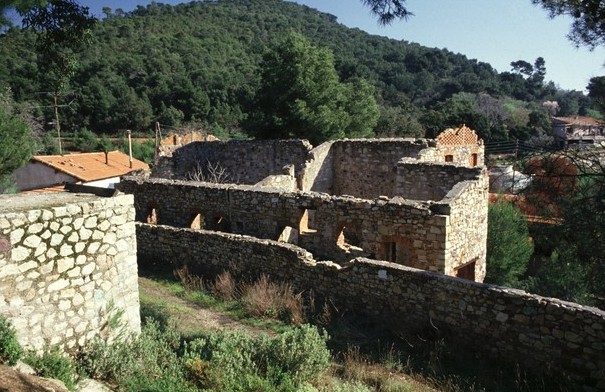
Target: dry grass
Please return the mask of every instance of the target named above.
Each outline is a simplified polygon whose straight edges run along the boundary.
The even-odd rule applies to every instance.
[[[214,281],[210,286],[210,290],[217,299],[224,301],[235,300],[238,296],[238,286],[236,281],[228,271],[224,271],[219,275],[218,275]]]
[[[242,301],[251,315],[258,317],[267,317],[285,319],[292,324],[299,325],[305,321],[302,294],[294,294],[291,285],[286,283],[277,283],[271,282],[267,276],[263,275],[260,279],[252,284],[244,286],[243,290]]]
[[[348,348],[343,354],[340,375],[343,379],[351,383],[360,383],[370,386],[373,390],[381,392],[426,391],[435,391],[429,386],[420,382],[408,374],[404,374],[400,369],[396,369],[392,350],[385,353],[386,357],[378,363],[374,363],[368,360],[360,351],[359,347],[354,346]]]
[[[175,270],[174,271],[175,277],[179,279],[182,284],[187,290],[194,291],[205,291],[205,285],[203,280],[201,277],[191,274],[186,266]]]

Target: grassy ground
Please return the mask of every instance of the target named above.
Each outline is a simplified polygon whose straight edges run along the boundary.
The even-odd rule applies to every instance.
[[[315,315],[310,316],[307,311],[302,317],[327,329],[330,335],[329,344],[334,360],[330,369],[318,383],[328,385],[325,390],[364,391],[542,391],[567,390],[564,385],[532,378],[519,368],[509,367],[469,354],[448,345],[438,331],[410,331],[393,333],[387,326],[374,324],[365,318],[357,318],[327,310],[315,309]],[[244,292],[249,293],[254,290],[234,286],[233,282],[227,284],[228,289],[212,287],[212,283],[204,284],[189,277],[181,277],[188,288],[172,275],[154,273],[140,278],[141,302],[142,314],[170,318],[184,337],[195,337],[217,329],[243,329],[253,334],[278,334],[290,328],[293,319],[299,320],[300,316],[290,314],[285,318],[278,305],[267,305],[268,309],[250,313],[250,300],[243,300]],[[261,297],[260,302],[266,301],[267,294],[254,292],[255,297]],[[332,385],[346,385],[346,389],[337,389]],[[270,296],[285,295],[272,292]],[[226,295],[219,290],[229,291]],[[227,299],[217,300],[224,295]],[[266,282],[263,290],[267,291]]]

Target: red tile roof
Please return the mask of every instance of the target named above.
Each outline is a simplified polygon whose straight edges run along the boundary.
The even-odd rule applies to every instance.
[[[582,125],[587,126],[585,125],[596,126],[602,126],[600,121],[590,117],[577,116],[569,117],[554,117],[553,115],[552,119],[557,120],[569,125]]]
[[[74,177],[83,182],[87,182],[120,176],[128,173],[133,170],[142,169],[150,169],[147,164],[134,158],[132,162],[132,168],[130,168],[129,160],[129,156],[119,151],[112,151],[108,153],[108,163],[106,164],[105,152],[81,153],[77,153],[62,155],[34,156],[32,160],[39,162]]]

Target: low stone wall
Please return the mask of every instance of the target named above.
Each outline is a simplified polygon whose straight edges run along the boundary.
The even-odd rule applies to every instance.
[[[273,279],[291,283],[296,291],[313,290],[317,295],[329,297],[334,303],[392,325],[401,325],[407,328],[436,328],[462,347],[474,348],[497,358],[521,364],[539,371],[547,370],[569,376],[577,384],[605,391],[605,311],[553,299],[536,296],[517,290],[477,283],[410,268],[391,263],[359,258],[343,266],[328,262],[316,262],[310,253],[294,245],[230,234],[137,224],[139,259],[144,269],[144,262],[173,263],[175,268],[187,267],[189,271],[210,278],[225,270],[234,269],[239,275],[258,276],[264,273]]]
[[[0,196],[0,313],[9,319],[15,327],[19,341],[26,348],[41,351],[45,346],[56,345],[66,351],[75,352],[96,337],[109,338],[113,335],[107,324],[111,317],[119,314],[127,332],[139,333],[140,325],[133,198],[130,194],[103,199],[97,196],[62,192],[51,194]]]

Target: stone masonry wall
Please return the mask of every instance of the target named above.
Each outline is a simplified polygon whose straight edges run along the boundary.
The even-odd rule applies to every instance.
[[[422,162],[416,159],[410,158],[404,158],[396,163],[396,184],[395,191],[398,196],[414,200],[429,200],[438,201],[445,197],[448,192],[459,182],[470,180],[476,180],[486,175],[486,170],[480,167],[474,168],[470,168],[452,164],[440,163],[432,163]]]
[[[310,151],[309,157],[305,163],[302,173],[300,183],[300,190],[307,191],[321,192],[331,194],[333,194],[332,190],[334,179],[334,155],[331,148],[334,142],[325,142]]]
[[[334,142],[331,149],[333,156],[333,182],[332,195],[348,195],[368,199],[373,199],[383,195],[390,197],[395,196],[395,174],[397,161],[405,157],[417,157],[420,151],[430,146],[434,146],[434,142],[424,139],[361,139],[357,140],[342,140]]]
[[[166,177],[168,172],[166,168],[167,164],[171,164],[171,178],[178,179],[186,179],[188,174],[199,165],[207,174],[208,163],[213,165],[217,164],[229,174],[230,182],[244,184],[255,184],[270,175],[278,175],[282,173],[282,168],[287,165],[295,165],[295,175],[298,176],[311,148],[310,144],[303,140],[264,140],[262,141],[232,141],[226,142],[218,141],[190,143],[174,151],[172,158],[164,159],[161,166],[161,171],[151,173],[155,177]]]
[[[110,338],[112,334],[107,325],[110,318],[120,313],[127,332],[139,333],[140,327],[133,197],[127,194],[106,199],[91,195],[59,192],[52,194],[0,196],[0,313],[9,319],[15,327],[19,341],[26,348],[41,351],[46,345],[56,345],[66,351],[74,352],[96,337]]]
[[[440,201],[431,207],[437,213],[449,213],[450,219],[448,223],[448,246],[446,252],[445,274],[451,276],[459,276],[458,269],[471,263],[474,270],[474,280],[482,283],[486,275],[486,249],[488,226],[488,178],[484,168],[478,181],[466,181],[456,184],[450,192]]]
[[[546,369],[567,375],[577,384],[605,390],[605,312],[597,309],[528,294],[522,291],[467,281],[429,272],[417,270],[391,263],[359,258],[342,266],[329,262],[316,262],[308,252],[294,245],[230,234],[139,224],[137,230],[140,263],[151,262],[174,263],[175,268],[186,268],[191,272],[210,278],[223,271],[235,267],[234,273],[244,276],[268,275],[274,280],[288,281],[299,291],[313,290],[317,295],[329,297],[337,305],[361,313],[390,325],[436,329],[464,347],[475,347],[497,358],[521,364],[539,371]]]
[[[448,261],[485,263],[484,253],[478,249],[485,247],[485,242],[478,242],[476,252],[472,254],[472,248],[465,248],[465,255],[452,253],[449,237],[451,233],[450,220],[464,222],[470,227],[482,228],[485,220],[473,222],[471,217],[453,217],[447,205],[406,200],[399,197],[370,200],[348,197],[330,196],[326,194],[311,192],[280,192],[275,190],[243,185],[209,184],[202,185],[190,182],[126,177],[117,185],[120,190],[135,195],[136,221],[145,222],[153,209],[157,218],[157,223],[179,227],[191,227],[194,217],[201,216],[206,229],[250,235],[260,238],[277,240],[285,228],[290,227],[300,231],[298,244],[318,255],[337,261],[346,261],[361,255],[443,273],[455,267],[447,267]],[[452,197],[464,204],[464,187]],[[306,227],[302,222],[304,214],[311,212],[313,217]],[[468,230],[460,234],[461,239],[469,235]],[[345,243],[338,243],[342,233]],[[475,205],[468,205],[474,212]],[[454,209],[454,214],[458,214],[460,210]]]

